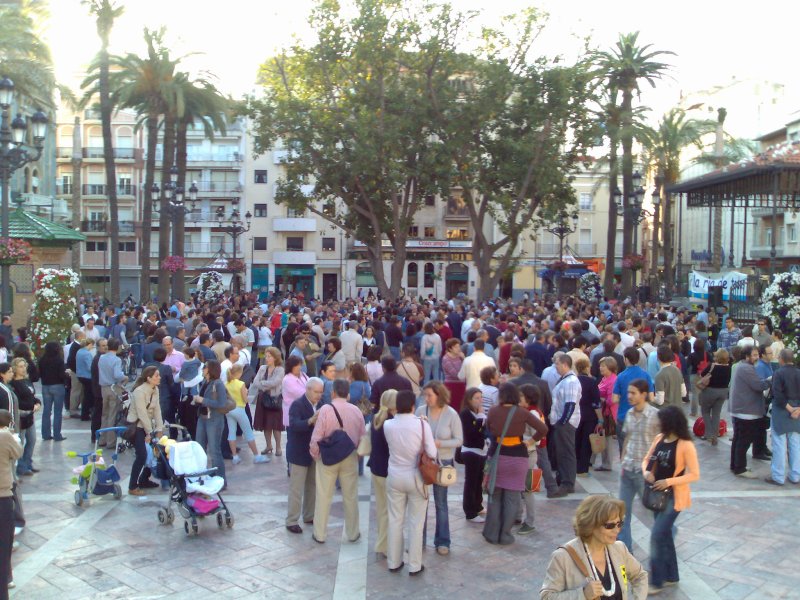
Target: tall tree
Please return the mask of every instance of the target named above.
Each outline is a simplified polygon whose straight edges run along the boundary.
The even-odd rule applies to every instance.
[[[80,230],[81,224],[81,212],[80,208],[81,196],[82,164],[82,147],[81,124],[80,116],[76,115],[74,119],[73,132],[72,161],[71,159],[72,169],[71,209],[72,215],[72,225],[74,229]],[[76,273],[80,273],[81,261],[80,245],[74,245],[71,252],[72,258],[72,268]]]
[[[723,266],[723,254],[722,237],[723,209],[722,204],[718,204],[714,209],[713,232],[713,250],[712,255],[713,269],[716,273],[720,272]],[[716,167],[721,168],[724,164],[725,159],[724,144],[724,122],[726,118],[727,112],[725,108],[719,108],[715,130],[715,138],[714,155],[716,159]]]
[[[455,100],[450,78],[458,75],[456,44],[463,34],[468,17],[452,12],[449,7],[423,5],[414,12],[400,0],[355,0],[356,17],[349,18],[335,1],[319,0],[309,20],[317,40],[308,47],[298,45],[266,62],[261,69],[264,97],[249,100],[246,111],[254,122],[256,152],[265,152],[279,141],[292,152],[275,200],[312,212],[338,226],[362,243],[381,294],[391,300],[399,295],[406,258],[409,227],[427,195],[449,196],[451,177],[450,152],[435,140],[446,137],[438,129],[452,125],[433,118],[432,98]],[[300,186],[313,179],[314,191],[305,196]],[[391,260],[390,277],[384,275],[384,259]]]
[[[680,180],[681,154],[688,147],[693,146],[700,150],[703,145],[703,138],[714,130],[715,124],[707,120],[689,118],[683,109],[673,108],[665,114],[655,128],[645,128],[643,138],[647,167],[662,178],[665,185],[670,186]],[[674,278],[672,270],[673,247],[671,230],[672,226],[672,209],[671,196],[667,194],[663,199],[661,238],[664,242],[664,276],[668,293],[670,292]],[[658,237],[654,232],[654,244]]]
[[[106,179],[106,190],[109,206],[110,240],[110,296],[113,303],[120,302],[119,237],[119,224],[116,171],[111,120],[114,109],[109,82],[110,58],[108,49],[110,35],[115,21],[125,9],[112,0],[82,0],[88,6],[90,14],[95,17],[97,33],[101,41],[101,48],[96,61],[96,67],[99,73],[98,88],[103,139],[103,149]]]
[[[656,60],[659,56],[675,54],[668,51],[651,50],[652,44],[640,45],[638,40],[639,32],[628,34],[621,34],[618,41],[611,50],[597,53],[596,58],[598,69],[606,78],[609,86],[620,91],[621,98],[620,109],[620,140],[622,148],[622,164],[624,213],[623,222],[623,255],[629,255],[632,251],[633,229],[635,225],[632,220],[629,208],[629,202],[634,192],[632,180],[633,169],[634,111],[634,94],[639,94],[641,82],[646,82],[655,87],[656,81],[664,75],[670,65]],[[622,274],[622,290],[624,295],[630,291],[632,284],[632,271],[623,269]]]

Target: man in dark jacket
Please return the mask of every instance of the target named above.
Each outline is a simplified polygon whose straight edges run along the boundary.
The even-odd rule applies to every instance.
[[[532,371],[537,377],[541,377],[543,370],[552,364],[548,354],[548,350],[545,341],[545,336],[544,332],[537,332],[535,336],[534,342],[525,346],[525,352],[526,358],[532,362]]]
[[[617,373],[621,373],[625,367],[624,358],[615,352],[614,351],[616,345],[612,337],[612,339],[603,340],[603,350],[592,357],[591,373],[599,382],[602,377],[601,377],[599,369],[600,362],[603,358],[610,357],[616,361],[617,365]]]
[[[316,410],[323,393],[323,381],[313,376],[306,382],[306,393],[291,404],[289,412],[289,424],[287,430],[287,444],[286,453],[287,461],[290,465],[290,483],[286,523],[286,528],[290,533],[301,534],[302,530],[299,524],[302,503],[303,522],[307,524],[313,523],[316,494],[315,476],[316,478],[315,462],[312,458],[309,450],[311,437],[318,414]]]
[[[552,404],[552,395],[548,385],[545,381],[536,375],[533,370],[533,363],[527,359],[520,361],[523,373],[516,377],[509,379],[509,383],[513,383],[518,387],[524,384],[531,384],[539,388],[541,393],[541,403],[539,407],[547,422]]]
[[[800,438],[800,369],[794,363],[794,355],[790,349],[782,349],[778,356],[780,367],[773,376],[772,389],[773,393],[772,408],[772,430],[771,434],[772,446],[771,475],[765,479],[769,483],[782,486],[787,479],[793,483],[800,483],[800,452],[798,452],[798,438]],[[788,471],[787,468],[787,450],[788,452]]]
[[[381,360],[384,375],[377,379],[372,387],[370,397],[370,401],[373,405],[373,412],[377,413],[380,406],[380,399],[383,392],[390,389],[398,390],[406,390],[413,391],[412,386],[410,381],[396,373],[397,365],[397,361],[391,356],[384,356]]]
[[[747,468],[747,450],[756,440],[760,431],[763,427],[762,420],[765,414],[765,406],[763,391],[770,388],[771,380],[762,380],[759,376],[754,367],[759,358],[758,349],[753,346],[745,346],[742,350],[743,361],[736,367],[731,384],[732,391],[729,406],[733,422],[733,434],[730,467],[734,474],[740,477],[751,479],[757,476]]]
[[[102,427],[102,409],[103,403],[101,387],[99,381],[99,358],[108,351],[108,341],[104,338],[100,338],[96,344],[97,351],[91,363],[91,374],[92,390],[94,398],[94,402],[93,406],[88,406],[88,403],[84,402],[81,408],[81,421],[91,421],[91,434],[92,442],[95,441],[95,432]]]

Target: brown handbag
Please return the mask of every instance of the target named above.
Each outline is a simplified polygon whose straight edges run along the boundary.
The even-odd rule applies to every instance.
[[[429,456],[425,453],[424,432],[424,425],[421,418],[420,421],[422,432],[422,443],[419,461],[419,468],[424,485],[430,485],[436,483],[439,470],[439,466],[436,461],[436,459]]]

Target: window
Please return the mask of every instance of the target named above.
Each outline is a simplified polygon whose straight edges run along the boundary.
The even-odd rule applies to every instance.
[[[287,237],[286,242],[286,247],[287,251],[303,251],[304,243],[304,237]]]
[[[436,234],[436,232],[435,227],[424,227],[424,236],[426,239],[430,239],[435,238]]]
[[[419,236],[418,226],[409,226],[408,231],[408,237],[411,238],[418,238]]]
[[[86,252],[93,252],[98,251],[102,252],[106,251],[107,247],[107,242],[103,241],[85,241]]]
[[[431,194],[429,194],[425,196],[425,206],[431,207],[435,206],[435,195]]]
[[[766,244],[764,245],[771,246],[772,244],[772,229],[768,227],[765,231]]]
[[[128,242],[119,242],[118,247],[120,252],[136,252],[136,241],[130,241]]]
[[[796,234],[796,225],[792,224],[791,225],[787,225],[787,238],[789,242],[795,242],[797,241]]]
[[[253,251],[267,251],[267,237],[253,237]]]
[[[336,213],[335,203],[331,200],[324,202],[322,209],[322,213],[326,216],[331,217],[335,217]]]
[[[305,209],[299,209],[287,208],[287,217],[292,218],[300,218],[305,216]]]
[[[579,206],[580,210],[593,210],[592,202],[593,198],[591,193],[585,192],[581,192],[579,198]]]
[[[424,268],[424,287],[430,288],[434,286],[434,267],[433,263],[425,263]]]
[[[254,204],[253,216],[257,218],[262,218],[267,217],[267,204]]]
[[[256,169],[254,173],[254,183],[259,184],[266,184],[268,179],[268,174],[267,170],[260,170]]]
[[[407,270],[407,287],[412,288],[416,288],[418,285],[418,267],[417,263],[409,262]]]
[[[447,228],[447,239],[452,240],[465,241],[470,239],[469,233],[468,229],[462,228]]]
[[[322,237],[322,251],[335,251],[335,237]]]

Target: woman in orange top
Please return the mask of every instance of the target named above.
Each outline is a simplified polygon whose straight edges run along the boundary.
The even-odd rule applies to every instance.
[[[673,526],[681,511],[691,506],[690,483],[699,480],[700,474],[696,450],[693,444],[686,417],[680,407],[670,406],[661,410],[658,415],[662,433],[656,437],[642,463],[642,469],[645,481],[656,490],[671,490],[664,510],[654,512],[654,524],[651,531],[650,555],[651,559],[651,582],[650,595],[660,592],[665,585],[676,585],[679,580],[677,560],[674,539]]]

